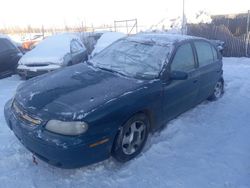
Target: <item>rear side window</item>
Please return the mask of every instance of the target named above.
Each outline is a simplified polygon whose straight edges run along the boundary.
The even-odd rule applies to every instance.
[[[214,61],[217,61],[219,59],[217,51],[215,48],[216,47],[211,46],[214,58]]]
[[[214,56],[212,51],[212,47],[209,43],[202,41],[196,41],[195,43],[194,41],[198,57],[198,59],[200,67],[203,66],[210,64],[214,62]]]
[[[193,70],[195,68],[195,64],[192,47],[190,43],[186,43],[188,44],[184,44],[178,48],[171,65],[171,71],[182,71],[187,72]]]
[[[11,43],[8,39],[3,38],[1,39],[0,40],[0,52],[5,52],[3,51],[11,50],[15,49],[14,45],[12,44]]]

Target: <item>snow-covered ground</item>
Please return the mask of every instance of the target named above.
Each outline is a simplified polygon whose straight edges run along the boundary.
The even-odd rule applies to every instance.
[[[250,59],[244,58],[224,58],[225,94],[221,99],[215,102],[204,102],[195,108],[185,113],[176,119],[170,122],[166,128],[150,137],[142,154],[135,159],[125,164],[119,164],[112,159],[90,166],[72,170],[65,170],[53,167],[39,160],[36,166],[32,161],[31,153],[24,148],[8,128],[5,122],[3,114],[3,107],[5,103],[10,97],[14,95],[17,85],[21,83],[16,75],[0,81],[0,153],[0,187],[11,187],[15,188],[22,187],[104,187],[140,187],[144,188],[148,187],[181,188],[250,188],[250,90]]]

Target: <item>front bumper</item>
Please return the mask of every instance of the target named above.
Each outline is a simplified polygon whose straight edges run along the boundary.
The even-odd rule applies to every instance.
[[[43,131],[41,135],[41,130],[32,129],[26,124],[18,119],[12,111],[12,103],[10,100],[5,106],[4,112],[6,121],[11,130],[15,133],[16,136],[21,142],[24,146],[39,158],[48,163],[55,166],[63,168],[75,168],[88,165],[94,163],[104,160],[109,158],[112,145],[113,139],[108,139],[113,136],[109,136],[100,138],[96,138],[95,140],[85,142],[83,139],[76,138],[54,134],[47,131]],[[89,147],[94,143],[107,138],[108,141],[100,145],[93,147]]]

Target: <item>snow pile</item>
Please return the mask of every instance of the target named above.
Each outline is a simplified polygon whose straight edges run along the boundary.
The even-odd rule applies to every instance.
[[[64,56],[68,53],[70,53],[70,42],[74,39],[80,42],[81,43],[79,38],[76,34],[62,33],[64,34],[59,34],[49,37],[45,39],[36,46],[35,48],[28,52],[20,59],[19,64],[40,63],[57,63],[59,64],[63,62],[63,60]]]
[[[125,37],[126,35],[122,33],[118,32],[107,32],[103,34],[97,42],[97,44],[95,46],[94,50],[93,50],[91,55],[92,57],[96,54],[103,50],[105,48],[110,45],[114,42],[121,38]]]
[[[225,58],[224,63],[225,93],[223,97],[215,102],[210,102],[206,101],[172,121],[161,131],[151,136],[150,137],[142,154],[135,159],[125,164],[119,164],[112,159],[90,166],[78,169],[70,170],[64,170],[49,165],[39,160],[37,166],[32,161],[32,154],[26,150],[6,125],[3,115],[3,107],[5,103],[10,97],[14,95],[16,87],[20,82],[16,76],[6,79],[0,80],[0,86],[1,90],[0,95],[0,127],[0,187],[60,187],[64,188],[71,187],[119,187],[123,188],[132,187],[152,188],[150,187],[164,188],[250,188],[250,182],[249,178],[250,172],[250,143],[249,139],[250,131],[250,81],[249,77],[250,73],[250,59],[244,58]]]
[[[189,20],[190,22],[194,24],[205,23],[211,23],[212,21],[212,19],[210,13],[204,10],[202,10],[198,11],[195,15],[196,16],[191,17]]]

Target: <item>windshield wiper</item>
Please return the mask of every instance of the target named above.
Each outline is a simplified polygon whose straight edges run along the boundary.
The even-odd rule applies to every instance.
[[[111,69],[99,66],[95,66],[98,68],[102,70],[114,73],[117,73],[123,76],[129,77],[128,76],[118,71]]]

